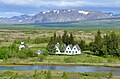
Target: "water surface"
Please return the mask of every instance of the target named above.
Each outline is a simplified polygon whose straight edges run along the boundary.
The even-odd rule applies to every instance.
[[[62,71],[66,71],[70,72],[68,71],[75,72],[112,72],[114,75],[119,76],[120,76],[120,68],[116,68],[106,67],[90,66],[18,66],[8,67],[2,66],[1,65],[0,70],[37,70],[35,69],[40,70],[57,70]]]

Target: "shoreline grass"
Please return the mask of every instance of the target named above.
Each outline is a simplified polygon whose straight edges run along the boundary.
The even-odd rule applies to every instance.
[[[111,79],[109,78],[114,79],[119,79],[120,77],[120,76],[115,76],[111,74],[113,73],[107,72],[84,72],[86,73],[78,72],[72,72],[58,71],[54,71],[40,70],[24,70],[26,71],[20,70],[11,71],[9,70],[5,70],[3,71],[4,70],[0,71],[0,78],[4,79],[5,78],[7,77],[8,79],[8,77],[12,79],[47,79],[45,78],[50,79],[67,79],[65,78],[70,79],[97,79],[95,78],[100,79]]]
[[[74,63],[48,63],[36,62],[32,63],[34,62],[31,63],[31,62],[27,63],[18,63],[4,64],[0,64],[0,66],[8,67],[17,66],[37,66],[35,65],[40,66],[93,66],[106,67],[116,68],[120,68],[120,64],[113,64],[115,65],[108,63],[76,63],[78,64]]]

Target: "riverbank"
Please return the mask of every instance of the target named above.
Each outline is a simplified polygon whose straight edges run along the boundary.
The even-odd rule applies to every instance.
[[[43,58],[36,57],[34,58],[23,59],[13,58],[6,60],[4,60],[0,61],[0,66],[26,66],[31,65],[29,66],[36,65],[46,65],[61,66],[98,66],[111,67],[115,67],[120,68],[120,62],[119,58],[115,58],[111,57],[105,58],[97,56],[90,55],[86,55],[70,56],[65,56],[51,55],[52,56],[47,56]]]
[[[36,62],[34,63],[31,62],[27,63],[18,63],[4,64],[0,64],[0,66],[4,66],[8,67],[9,65],[9,67],[16,66],[37,66],[35,65],[40,66],[38,65],[43,66],[92,66],[105,67],[119,68],[120,68],[120,64],[116,64],[104,63],[76,63],[78,64],[74,63],[44,63]]]
[[[11,71],[7,70],[9,71],[0,71],[0,78],[2,79],[6,78],[15,79],[119,79],[120,77],[118,76],[114,76],[110,73],[102,72],[103,73],[99,72],[87,72],[83,73],[79,72],[71,72],[57,71],[52,71],[38,70],[31,70],[21,71],[23,70],[19,71]]]

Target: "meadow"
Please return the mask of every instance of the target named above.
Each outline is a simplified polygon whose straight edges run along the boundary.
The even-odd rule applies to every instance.
[[[0,78],[3,79],[119,79],[120,77],[118,76],[113,76],[111,73],[107,72],[109,73],[101,72],[103,73],[99,72],[86,73],[76,72],[71,72],[57,71],[44,71],[46,70],[42,71],[38,70],[33,71],[29,71],[25,70],[27,71],[0,71]]]
[[[76,40],[84,40],[89,46],[89,43],[93,41],[97,32],[98,31],[100,30],[103,36],[107,33],[109,33],[113,31],[118,35],[120,35],[120,29],[114,28],[78,28],[80,27],[73,28],[73,26],[70,28],[65,27],[69,24],[62,24],[66,26],[60,28],[58,24],[55,25],[52,25],[55,27],[50,28],[50,26],[42,27],[39,26],[41,25],[1,25],[0,28],[0,48],[7,48],[14,42],[16,43],[16,47],[19,47],[21,41],[24,41],[27,46],[34,52],[36,52],[39,50],[44,50],[46,47],[51,36],[53,36],[53,33],[56,32],[57,36],[61,36],[64,32],[65,29],[68,33],[68,34],[73,33],[75,41]],[[73,56],[59,55],[52,55],[44,56],[42,55],[35,57],[30,58],[30,57],[23,59],[18,58],[16,57],[5,59],[0,59],[0,66],[13,66],[36,65],[54,65],[77,66],[97,66],[116,67],[120,67],[120,58],[118,57],[111,57],[113,56],[104,57],[96,56],[91,54],[89,50],[85,50],[87,51],[83,51],[82,55]],[[67,78],[65,78],[62,76],[64,72],[63,71],[50,71],[52,75],[51,74],[52,79],[76,79],[97,79],[95,78],[102,79],[119,79],[119,76],[112,76],[111,78],[111,74],[109,72],[107,73],[101,73],[97,72],[93,73],[83,73],[69,72],[65,72],[67,74]],[[0,74],[0,78],[20,79],[33,79],[34,77],[35,71],[0,71],[1,75]],[[37,79],[47,79],[45,78],[46,76],[48,71],[38,71],[36,72],[40,75],[35,76],[39,78]],[[101,24],[104,22],[98,23],[93,21],[93,25],[91,22],[87,22],[87,25],[94,26],[96,26]],[[84,21],[82,24],[77,24],[79,25],[86,24]],[[119,21],[117,24],[119,25]],[[109,21],[108,24],[109,26]],[[103,24],[104,25],[107,23]],[[73,25],[75,25],[74,23]],[[89,55],[88,53],[89,51]],[[113,24],[114,26],[114,23]],[[24,75],[25,74],[27,75]]]
[[[107,29],[103,28],[70,28],[58,28],[55,26],[57,28],[44,27],[44,28],[33,26],[35,25],[13,25],[15,26],[9,25],[10,26],[6,25],[6,26],[1,25],[0,28],[0,47],[9,47],[13,42],[17,42],[16,43],[17,48],[19,46],[21,41],[24,41],[25,43],[32,51],[37,52],[39,50],[44,50],[46,47],[50,37],[54,35],[53,34],[55,31],[57,35],[62,35],[64,32],[65,29],[68,33],[73,33],[75,41],[76,40],[83,40],[88,44],[92,41],[94,40],[94,35],[96,35],[97,31],[100,30],[102,34],[102,36],[105,35],[105,34],[113,31],[118,35],[120,34],[120,29],[111,28]],[[8,59],[8,63],[25,64],[37,64],[35,63],[42,64],[47,64],[45,63],[52,64],[58,64],[73,63],[79,65],[98,65],[107,66],[111,66],[115,65],[116,66],[120,66],[120,62],[119,58],[118,58],[110,57],[105,58],[96,56],[88,55],[85,54],[87,53],[82,53],[86,55],[84,55],[76,56],[49,56],[45,57],[45,59],[41,62],[39,62],[37,58],[28,58],[27,60],[25,59],[17,59],[21,62],[18,62],[16,59],[16,62],[11,62],[12,58],[10,59]],[[41,40],[38,41],[35,41],[37,38]],[[87,51],[82,51],[85,52],[89,52],[89,50],[85,50]],[[5,64],[4,61],[0,63],[3,64]],[[98,23],[93,23],[94,26],[94,24],[96,25]],[[70,61],[68,60],[70,59],[72,60]],[[71,59],[75,59],[76,60],[73,60]],[[81,23],[84,24],[84,23],[85,22]],[[88,21],[87,25],[89,23]],[[28,62],[30,63],[25,63]],[[55,59],[57,60],[54,60]]]

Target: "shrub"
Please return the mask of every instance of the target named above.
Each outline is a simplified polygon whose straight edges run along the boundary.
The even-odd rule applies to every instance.
[[[45,56],[43,55],[38,55],[38,59],[41,63],[45,58]]]
[[[62,74],[63,79],[69,79],[66,73],[67,72],[63,72],[63,76]]]
[[[46,75],[46,78],[44,79],[51,79],[51,72],[49,70]]]

